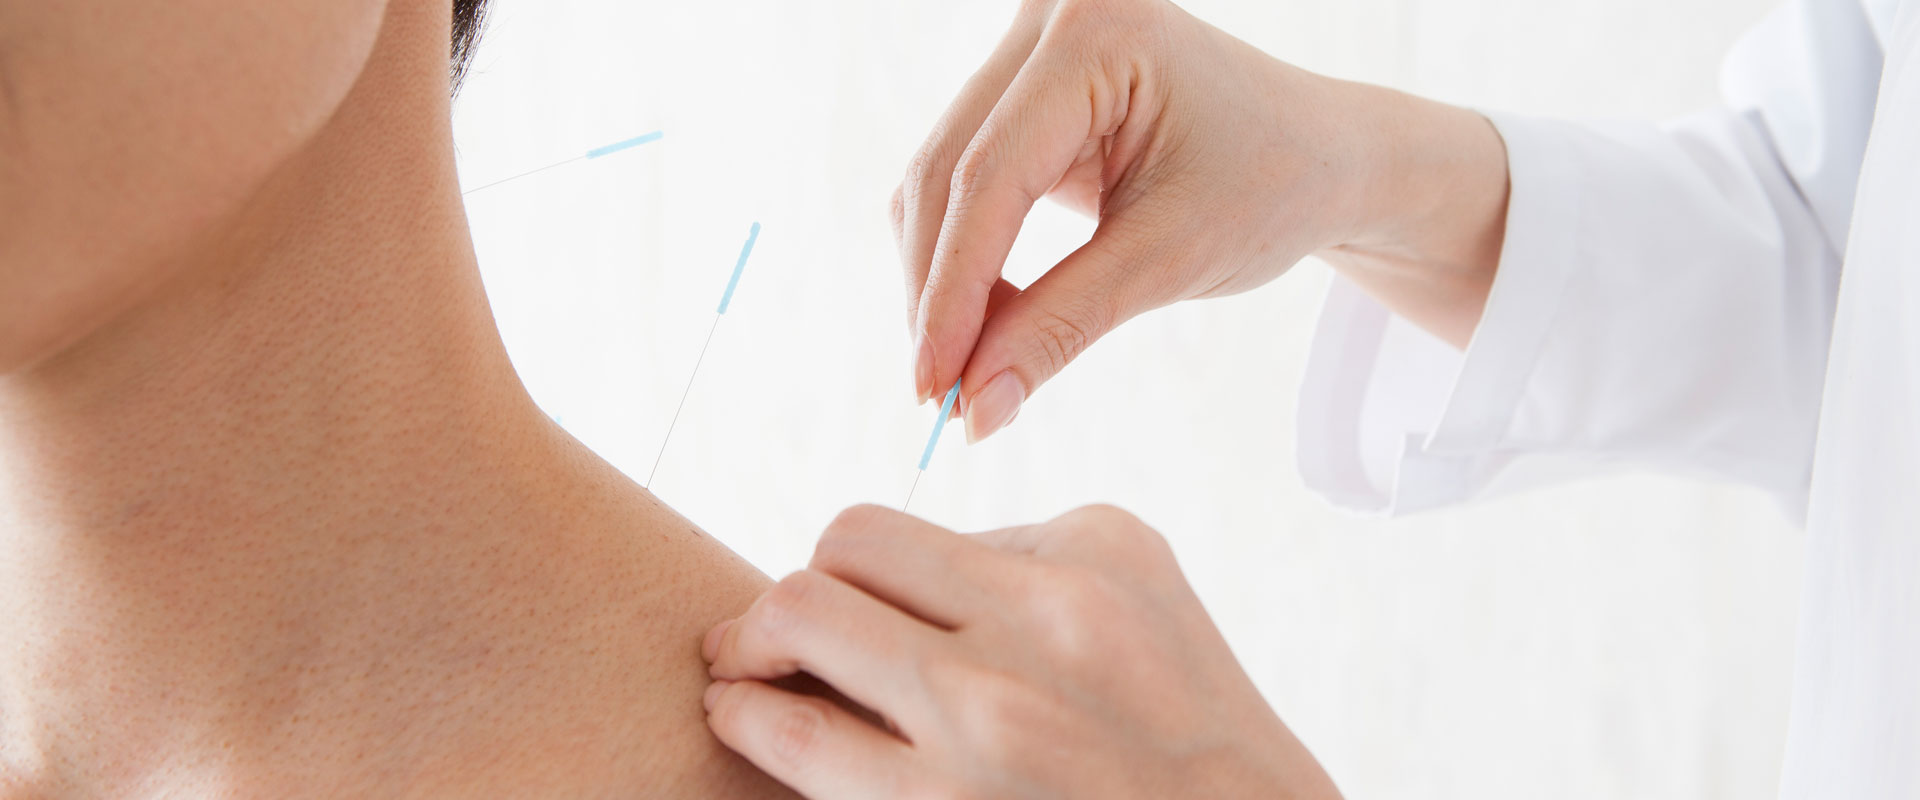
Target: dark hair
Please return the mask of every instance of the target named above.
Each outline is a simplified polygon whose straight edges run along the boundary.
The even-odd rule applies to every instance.
[[[457,92],[465,76],[479,42],[484,23],[487,0],[452,0],[453,9],[452,14],[451,60],[450,72],[452,89]]]

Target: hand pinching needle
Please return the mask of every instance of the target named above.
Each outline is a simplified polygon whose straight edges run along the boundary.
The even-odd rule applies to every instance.
[[[946,395],[941,407],[933,429],[918,465],[918,471],[908,495],[902,506],[903,513],[910,504],[920,479],[924,476],[945,425],[950,417],[961,387],[961,382],[957,381]]]

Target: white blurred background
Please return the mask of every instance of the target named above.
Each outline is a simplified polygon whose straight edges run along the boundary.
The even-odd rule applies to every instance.
[[[1313,262],[1247,296],[1162,310],[1115,332],[1034,398],[1010,430],[972,449],[952,426],[912,505],[916,513],[962,531],[1035,521],[1092,501],[1121,504],[1164,531],[1249,672],[1352,798],[1751,798],[1773,793],[1783,741],[1801,535],[1758,493],[1651,476],[1608,479],[1400,521],[1348,518],[1302,490],[1293,463],[1295,391],[1327,269]],[[511,353],[541,405],[635,480],[645,479],[750,223],[766,228],[673,437],[654,491],[773,576],[803,566],[818,530],[850,503],[902,501],[934,412],[912,405],[902,283],[886,214],[886,199],[933,120],[1006,28],[1017,0],[740,0],[724,3],[494,0],[493,20],[456,112],[463,178],[470,187],[659,128],[665,140],[474,195],[468,203],[486,279]],[[1713,103],[1719,56],[1770,0],[1192,0],[1193,13],[1297,65],[1476,106],[1575,116],[1670,117]],[[1086,237],[1090,223],[1048,205],[1030,223],[1008,269],[1023,284]]]

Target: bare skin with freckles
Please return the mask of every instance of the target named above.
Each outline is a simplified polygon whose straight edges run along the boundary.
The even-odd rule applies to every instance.
[[[0,208],[0,238],[0,642],[0,798],[257,797],[777,797],[788,793],[715,741],[703,723],[700,634],[745,609],[768,580],[555,427],[521,388],[498,338],[475,265],[451,154],[446,4],[413,0],[269,3],[246,12],[214,0],[140,7],[77,1],[0,6],[0,44],[44,43],[8,52],[5,81],[16,88],[11,138],[0,138]]]

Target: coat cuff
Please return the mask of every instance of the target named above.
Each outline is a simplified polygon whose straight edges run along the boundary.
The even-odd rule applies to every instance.
[[[1564,152],[1563,122],[1491,113],[1490,118],[1506,143],[1510,181],[1508,215],[1500,263],[1483,316],[1464,354],[1399,318],[1337,275],[1324,303],[1301,391],[1298,462],[1305,484],[1335,504],[1359,512],[1393,515],[1458,503],[1511,487],[1501,474],[1515,452],[1503,452],[1510,428],[1564,301],[1573,267],[1582,180],[1577,161]]]

